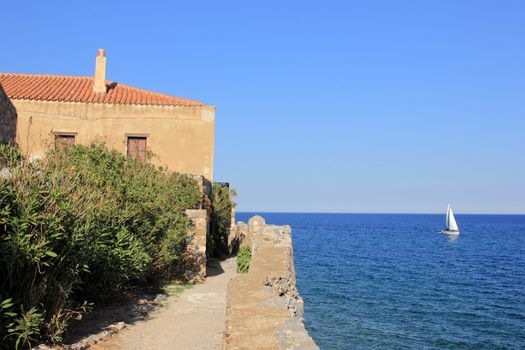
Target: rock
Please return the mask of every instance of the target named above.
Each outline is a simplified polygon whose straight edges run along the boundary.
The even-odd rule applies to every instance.
[[[276,277],[274,276],[268,276],[265,278],[264,285],[266,286],[270,286],[271,288],[275,282]]]
[[[11,172],[7,167],[3,167],[0,171],[0,178],[8,180],[9,179],[12,177],[12,173]]]
[[[32,348],[32,350],[52,350],[52,348],[44,344],[41,344],[37,346]]]
[[[105,330],[90,336],[68,347],[69,350],[83,350],[89,348],[90,346],[95,344],[105,338],[111,335],[111,331]]]
[[[257,251],[261,245],[262,235],[263,237],[263,232],[265,224],[265,219],[260,216],[254,216],[248,221],[248,225],[247,242],[250,242],[251,246],[252,254],[253,256]]]
[[[295,312],[295,317],[299,318],[303,318],[304,314],[304,302],[302,298],[298,297],[298,299],[296,299]]]
[[[289,298],[288,307],[288,308],[292,308],[295,309],[296,305],[296,300],[295,298],[291,298],[290,300]]]
[[[154,303],[160,303],[167,300],[168,296],[165,294],[157,294],[154,300]]]
[[[144,317],[148,315],[154,308],[155,307],[151,304],[144,304],[140,305],[136,305],[133,309],[134,313],[137,313]]]
[[[112,324],[106,327],[106,331],[107,330],[112,334],[116,333],[125,328],[126,326],[127,325],[123,322],[118,322],[113,324]]]
[[[296,319],[290,319],[283,324],[277,329],[276,333],[276,337],[279,343],[280,349],[290,349],[313,350],[319,350],[319,347],[317,346],[304,327],[304,324],[300,320]]]

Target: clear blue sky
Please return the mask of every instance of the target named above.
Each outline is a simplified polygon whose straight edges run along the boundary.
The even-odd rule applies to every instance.
[[[107,49],[109,79],[147,89],[200,100],[217,106],[215,180],[228,181],[239,191],[238,210],[245,211],[398,212],[443,212],[449,200],[459,213],[525,213],[525,1],[517,1],[245,1],[134,2],[130,1],[8,1],[2,5],[0,71],[76,75],[92,75],[97,48]]]

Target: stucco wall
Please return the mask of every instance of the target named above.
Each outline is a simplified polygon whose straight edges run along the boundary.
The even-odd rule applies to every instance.
[[[76,143],[86,143],[94,139],[101,139],[111,147],[124,153],[127,152],[127,136],[147,136],[147,148],[157,155],[153,162],[178,172],[201,175],[211,180],[213,175],[215,106],[190,107],[100,104],[19,100],[12,100],[18,112],[18,122],[17,139],[22,149],[35,158],[41,158],[45,153],[46,149],[54,144],[54,133],[76,133]]]
[[[15,140],[16,136],[16,130],[17,116],[15,108],[6,94],[1,84],[0,85],[0,143],[4,144],[8,144]]]

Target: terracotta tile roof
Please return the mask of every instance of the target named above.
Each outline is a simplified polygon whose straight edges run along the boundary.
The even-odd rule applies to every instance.
[[[182,106],[202,106],[203,103],[192,100],[140,89],[107,80],[108,92],[104,95],[97,94],[93,92],[94,77],[84,76],[70,76],[8,73],[0,73],[0,83],[4,88],[7,95],[12,99],[90,103],[136,105]]]

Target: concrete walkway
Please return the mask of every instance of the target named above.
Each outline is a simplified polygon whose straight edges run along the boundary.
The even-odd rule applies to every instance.
[[[148,320],[139,322],[128,327],[109,339],[93,346],[89,349],[100,350],[167,350],[171,349],[176,350],[180,349],[207,350],[222,350],[223,333],[226,314],[226,293],[229,280],[236,275],[236,264],[235,259],[231,258],[218,263],[208,269],[208,276],[206,282],[199,284],[177,296],[170,297],[167,301],[166,306],[152,313]]]

